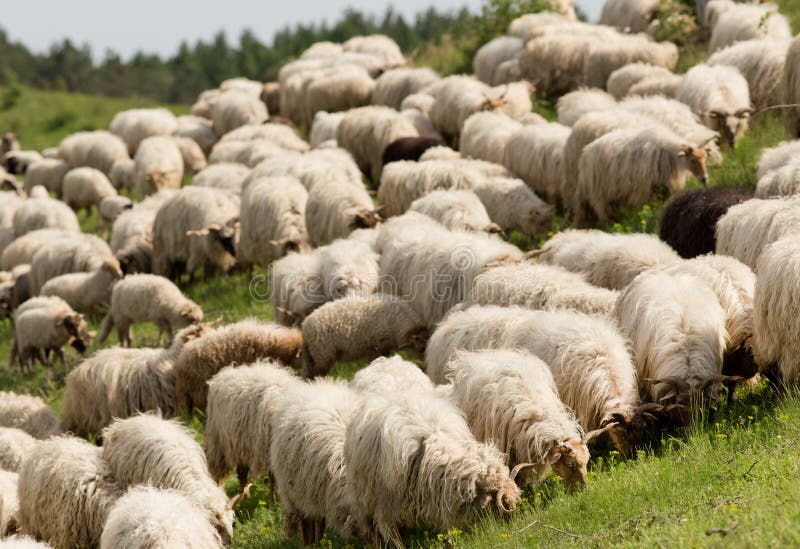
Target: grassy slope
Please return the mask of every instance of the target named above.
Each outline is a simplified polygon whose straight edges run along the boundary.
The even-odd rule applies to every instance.
[[[672,434],[655,443],[655,448],[640,454],[636,460],[628,460],[607,449],[597,452],[590,465],[590,486],[579,495],[566,495],[555,478],[527,491],[519,513],[509,522],[487,518],[466,532],[452,531],[447,533],[415,532],[407,539],[411,546],[438,546],[444,544],[462,547],[564,545],[619,546],[716,545],[797,544],[800,540],[795,526],[800,515],[798,472],[800,468],[800,400],[797,395],[779,396],[769,388],[760,387],[701,421],[692,432]],[[43,148],[56,145],[61,137],[75,130],[105,127],[115,111],[149,102],[107,100],[92,97],[24,90],[14,106],[0,111],[0,127],[17,130],[25,147]],[[251,315],[266,320],[273,318],[270,304],[261,298],[266,292],[264,271],[257,271],[251,281],[243,274],[198,281],[184,288],[189,296],[201,304],[210,320],[223,315],[226,324]],[[255,485],[250,499],[238,505],[235,548],[284,547],[287,543],[282,534],[280,510],[263,481]],[[725,163],[711,171],[713,185],[754,186],[755,162],[761,149],[783,140],[780,122],[775,114],[755,120],[752,129],[735,150],[725,152]],[[4,371],[0,365],[0,388],[42,395],[60,414],[63,398],[63,369],[37,369],[32,377],[22,377],[16,368]],[[657,232],[662,204],[655,202],[639,210],[629,212],[609,230]],[[11,323],[0,321],[0,360],[6,361],[14,331]],[[152,326],[136,326],[137,345],[153,344],[156,332]],[[361,364],[338,364],[332,374],[349,378]],[[97,224],[95,215],[81,220],[84,231],[96,231]],[[552,117],[552,105],[537,104],[536,111]],[[78,362],[78,356],[69,349],[67,370]],[[239,489],[232,476],[225,485],[231,494]],[[202,439],[202,421],[189,420]],[[338,540],[326,537],[323,546],[342,546]],[[433,61],[437,52],[426,52],[421,56]],[[106,346],[117,343],[113,334]],[[100,319],[92,319],[93,328],[97,328]],[[702,59],[702,51],[692,55]]]

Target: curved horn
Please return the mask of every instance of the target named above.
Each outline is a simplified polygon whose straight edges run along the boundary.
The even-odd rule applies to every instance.
[[[519,463],[511,470],[510,475],[511,481],[515,481],[517,476],[523,469],[531,467],[536,467],[537,464],[533,463]]]
[[[504,503],[503,502],[503,498],[505,494],[505,490],[503,489],[499,489],[496,495],[496,502],[498,506],[504,513],[509,514],[511,513],[511,511],[505,507]]]
[[[600,429],[596,429],[584,434],[583,438],[584,442],[588,442],[594,438],[608,431],[619,424],[617,421],[609,423]]]
[[[232,510],[235,504],[242,499],[249,497],[249,494],[252,483],[248,483],[244,488],[240,494],[238,494],[229,500],[226,506],[226,511]]]

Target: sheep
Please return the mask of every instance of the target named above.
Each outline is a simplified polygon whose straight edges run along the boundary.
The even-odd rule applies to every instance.
[[[193,139],[201,148],[204,154],[208,155],[216,142],[218,141],[218,137],[210,120],[196,116],[191,115],[177,116],[177,126],[172,135],[179,137],[187,137]]]
[[[96,270],[107,260],[115,261],[108,244],[97,236],[80,233],[73,235],[68,234],[52,240],[42,245],[31,259],[30,279],[31,293],[36,296],[47,281],[63,274],[89,272]]]
[[[500,227],[492,222],[480,199],[472,190],[451,190],[435,191],[417,199],[411,203],[409,210],[421,213],[434,219],[450,230],[471,231],[484,231],[490,233],[500,233]]]
[[[684,188],[686,179],[691,174],[706,186],[708,178],[705,149],[694,146],[665,128],[654,127],[640,131],[636,130],[617,130],[600,137],[585,148],[580,159],[576,194],[581,197],[574,212],[574,221],[579,224],[585,222],[590,208],[595,217],[604,222],[612,218],[625,206],[640,207],[648,202],[655,195],[671,194]]]
[[[427,339],[428,331],[422,319],[399,297],[383,294],[356,296],[328,303],[310,313],[302,323],[303,340],[304,376],[309,377],[327,375],[335,362],[340,360],[353,361],[361,359],[372,359],[398,349],[406,350],[421,356]]]
[[[508,177],[491,177],[478,182],[472,189],[478,196],[485,207],[491,219],[504,231],[519,230],[529,238],[546,233],[551,228],[552,214],[552,207],[547,204],[532,191],[522,180]]]
[[[306,128],[310,125],[315,113],[319,111],[333,112],[346,111],[369,104],[376,83],[370,76],[367,70],[360,66],[347,65],[333,67],[318,74],[307,86],[305,99],[307,110],[304,120]]]
[[[641,390],[654,402],[669,402],[684,403],[686,398],[716,399],[722,380],[722,361],[728,338],[725,313],[712,289],[700,278],[690,274],[673,274],[652,270],[636,278],[620,295],[615,308],[615,316],[621,330],[631,342]],[[682,422],[687,422],[689,410],[680,412]]]
[[[718,132],[731,147],[747,130],[749,116],[752,111],[748,83],[735,67],[719,65],[713,66],[702,64],[694,67],[687,72],[678,90],[676,98],[685,103],[699,116],[704,125]]]
[[[153,136],[143,140],[137,150],[134,159],[134,182],[137,192],[144,197],[155,193],[164,188],[175,189],[180,188],[184,172],[184,162],[180,149],[172,138],[163,136]]]
[[[441,134],[436,129],[428,115],[416,108],[402,110],[400,114],[412,123],[416,129],[420,137],[425,137],[438,140],[443,141]]]
[[[769,172],[779,169],[792,162],[800,151],[800,141],[787,141],[780,143],[774,147],[762,149],[757,166],[757,171],[756,177],[759,181],[766,176]]]
[[[13,220],[14,214],[23,204],[26,201],[24,197],[20,196],[15,192],[4,191],[0,191],[0,225],[13,230]]]
[[[561,183],[563,177],[563,168],[564,148],[571,132],[570,128],[557,123],[535,124],[521,127],[512,134],[505,148],[502,164],[517,175],[538,195],[546,198],[548,202],[554,203],[559,199]]]
[[[60,297],[76,311],[85,314],[100,314],[106,311],[110,302],[112,286],[123,276],[119,263],[116,259],[106,259],[99,268],[90,273],[71,273],[58,276],[50,279],[40,288],[39,295]]]
[[[384,150],[389,144],[402,137],[415,137],[419,135],[413,124],[396,111],[387,107],[379,106],[370,106],[351,110],[347,112],[338,127],[336,139],[339,145],[349,151],[361,169],[376,183],[380,180],[382,168],[382,159]]]
[[[399,109],[401,112],[410,109],[415,109],[421,112],[427,116],[429,116],[434,103],[435,103],[435,98],[424,91],[422,91],[417,93],[411,94],[405,97],[402,102]]]
[[[800,193],[800,187],[798,183],[800,180],[800,174],[799,170],[800,166],[796,160],[792,160],[787,164],[777,169],[770,171],[758,180],[755,191],[755,197],[761,199],[785,196],[792,196]]]
[[[62,191],[62,182],[66,174],[69,170],[69,165],[61,159],[44,158],[31,164],[26,172],[25,179],[25,190],[28,194],[34,186],[40,185],[46,188],[48,192],[54,193],[59,196]]]
[[[14,211],[13,218],[13,227],[15,234],[19,237],[27,233],[38,229],[57,228],[77,233],[80,229],[77,217],[70,207],[60,201],[49,198],[30,198],[23,202],[21,206]]]
[[[630,63],[639,61],[665,67],[671,70],[676,67],[679,55],[678,47],[674,43],[668,42],[654,42],[649,37],[642,34],[631,35],[621,34],[617,40],[599,41],[590,47],[585,58],[585,85],[596,87],[605,86],[608,79],[615,70]]]
[[[250,267],[254,264],[266,266],[293,250],[303,250],[309,247],[309,238],[306,226],[306,205],[308,194],[304,186],[294,177],[255,178],[250,182],[242,196],[240,219],[240,239],[237,245],[237,261],[245,267]]]
[[[491,40],[485,44],[478,50],[473,58],[473,71],[476,77],[481,81],[491,86],[496,86],[505,83],[504,79],[499,77],[498,71],[501,65],[505,62],[516,59],[520,56],[524,48],[524,41],[520,38],[513,36],[501,36]]]
[[[282,149],[290,151],[305,152],[309,150],[309,145],[302,139],[298,135],[295,130],[284,124],[266,123],[262,124],[250,124],[239,127],[222,137],[219,143],[252,142],[267,142]]]
[[[240,207],[239,198],[221,190],[211,188],[190,186],[182,189],[166,200],[157,212],[153,225],[153,273],[167,276],[178,275],[178,264],[184,264],[186,272],[191,275],[202,265],[206,270],[213,267],[226,273],[235,263],[235,251],[234,244],[238,231],[237,224]]]
[[[210,549],[223,547],[220,535],[207,520],[198,507],[186,496],[176,491],[158,489],[147,487],[140,487],[131,490],[119,499],[110,510],[100,541],[100,549],[114,549],[122,546],[131,549],[149,549],[155,547],[201,547]]]
[[[707,64],[711,66],[722,65],[732,66],[737,69],[748,82],[750,97],[754,108],[763,108],[782,104],[781,84],[789,43],[782,40],[759,39],[740,42],[718,51],[708,58]]]
[[[523,126],[503,113],[487,111],[489,112],[479,112],[472,115],[465,121],[459,138],[459,148],[462,155],[473,158],[501,164],[506,146],[512,134]]]
[[[102,199],[98,205],[98,215],[99,227],[102,233],[107,237],[107,232],[114,222],[124,210],[133,208],[133,202],[125,196],[113,195]]]
[[[365,394],[375,394],[391,396],[401,392],[431,392],[435,390],[433,383],[417,365],[401,358],[398,354],[390,357],[380,357],[375,359],[366,367],[356,372],[349,384],[350,388]]]
[[[753,191],[736,188],[717,187],[715,188],[689,190],[676,195],[664,207],[660,225],[659,238],[670,246],[682,257],[688,259],[705,254],[714,253],[716,246],[715,229],[717,222],[727,211],[731,207],[753,197]]]
[[[631,94],[630,91],[632,87],[648,79],[663,77],[668,77],[672,75],[671,71],[663,67],[653,65],[646,63],[639,62],[627,64],[616,70],[610,75],[606,85],[609,94],[618,100],[626,96]]]
[[[594,111],[604,110],[615,107],[617,103],[615,98],[610,94],[600,89],[594,88],[579,88],[560,97],[557,102],[557,106],[558,122],[563,125],[571,127],[578,121],[583,114]]]
[[[176,378],[175,390],[177,410],[191,411],[195,408],[205,409],[207,391],[206,382],[224,367],[233,364],[247,364],[257,360],[270,358],[278,360],[289,366],[293,366],[299,357],[303,345],[302,333],[299,329],[289,328],[270,323],[261,323],[254,319],[245,319],[216,330],[186,344],[174,366]]]
[[[30,150],[13,150],[2,155],[2,166],[7,173],[13,175],[22,175],[26,173],[29,166],[33,163],[42,160],[42,156],[38,151]]]
[[[36,447],[37,440],[26,432],[18,428],[0,427],[0,470],[18,472],[23,459],[31,453]]]
[[[335,57],[342,53],[342,46],[343,45],[327,41],[315,42],[310,46],[300,55],[300,59],[310,59],[322,57],[322,58]]]
[[[84,209],[88,212],[94,206],[98,206],[103,199],[117,195],[117,191],[104,173],[96,169],[88,167],[81,167],[70,170],[63,178],[63,200],[72,209],[78,211]]]
[[[18,308],[14,318],[15,330],[13,344],[8,363],[9,369],[17,360],[23,372],[32,368],[34,357],[44,365],[49,365],[48,354],[52,350],[60,360],[62,367],[64,364],[63,345],[69,344],[82,354],[91,342],[93,334],[89,333],[85,319],[60,298],[50,297],[51,302],[44,306],[31,309]],[[43,358],[40,351],[44,351]]]
[[[266,106],[259,97],[239,90],[229,90],[221,93],[210,106],[210,118],[213,124],[213,129],[218,135],[222,136],[242,126],[249,124],[259,124],[264,122],[268,116]]]
[[[549,367],[537,357],[524,351],[502,350],[488,350],[473,352],[457,352],[449,364],[448,369],[452,385],[450,399],[464,412],[466,420],[477,440],[486,443],[494,443],[500,451],[509,455],[509,466],[528,464],[535,465],[525,479],[531,484],[543,478],[551,471],[560,477],[570,491],[586,485],[586,466],[590,455],[585,443],[600,432],[585,434],[569,409],[561,402]]]
[[[299,325],[309,313],[326,302],[322,278],[322,268],[324,248],[318,248],[308,253],[290,253],[286,256],[274,262],[271,269],[271,295],[267,296],[273,305],[275,321],[285,325]]]
[[[401,111],[401,104],[407,96],[418,93],[430,85],[440,80],[440,76],[434,71],[428,68],[397,68],[385,72],[376,80],[371,100],[373,105],[383,105]]]
[[[783,102],[788,105],[795,105],[800,102],[800,38],[795,38],[790,42],[786,55],[781,83],[781,95]],[[789,139],[795,139],[800,138],[800,107],[794,106],[782,108],[782,119],[785,132]]]
[[[605,0],[598,24],[614,27],[619,31],[637,33],[647,32],[650,25],[657,16],[661,7],[658,0]]]
[[[19,510],[18,493],[18,474],[15,472],[0,470],[0,536],[4,537],[15,532],[18,527],[18,523],[17,515]],[[3,542],[0,539],[0,546],[4,546]]]
[[[312,245],[319,246],[329,243],[338,238],[344,238],[353,230],[359,228],[366,228],[375,226],[380,219],[372,199],[364,188],[349,184],[332,181],[328,186],[316,185],[309,191],[305,212],[305,222],[310,240]]]
[[[206,156],[202,149],[193,139],[185,137],[180,137],[172,136],[171,138],[177,146],[181,154],[185,174],[193,175],[206,168],[208,164]]]
[[[109,311],[102,323],[99,342],[103,344],[113,327],[117,328],[120,344],[125,348],[132,342],[131,323],[149,321],[156,325],[159,330],[157,345],[160,345],[163,335],[167,335],[168,342],[172,343],[173,327],[182,328],[201,321],[203,317],[202,308],[184,296],[178,287],[169,280],[161,276],[148,274],[128,275],[114,285],[111,294]]]
[[[561,399],[573,411],[580,426],[586,432],[604,428],[615,422],[609,433],[616,446],[624,451],[637,444],[646,420],[646,414],[658,411],[656,406],[640,405],[636,371],[624,338],[610,318],[588,316],[570,311],[537,311],[514,307],[474,306],[451,314],[437,326],[426,348],[425,364],[428,375],[437,384],[446,383],[447,365],[457,350],[516,349],[527,351],[541,358],[550,368]]]
[[[389,144],[383,151],[382,160],[383,165],[402,160],[407,160],[418,161],[423,154],[430,148],[445,145],[440,137],[404,137],[396,140]]]
[[[351,38],[343,43],[342,48],[343,52],[357,52],[371,54],[381,58],[387,68],[395,66],[404,65],[406,61],[397,43],[387,36],[379,34],[371,34],[373,35],[357,36]]]
[[[175,194],[175,190],[163,190],[158,193],[150,196],[138,203],[132,208],[122,212],[112,227],[110,246],[120,263],[122,269],[127,275],[139,272],[150,273],[153,248],[153,225],[158,209],[169,198]]]
[[[735,257],[757,272],[759,258],[769,245],[785,236],[797,234],[800,215],[800,201],[795,196],[786,198],[765,200],[759,199],[747,200],[731,207],[719,220],[716,227],[716,253]]]
[[[305,154],[287,154],[266,160],[257,165],[249,179],[260,177],[293,176],[297,178],[306,188],[310,192],[317,185],[327,186],[332,184],[352,186],[359,190],[363,190],[363,186],[361,172],[348,152],[338,147],[323,149],[317,149]],[[245,180],[244,187],[249,182]]]
[[[618,295],[616,291],[596,287],[588,283],[582,275],[570,272],[560,267],[542,264],[526,264],[522,264],[493,267],[477,275],[474,280],[472,290],[465,303],[470,304],[512,306],[520,306],[532,309],[551,310],[565,309],[592,315],[608,315],[611,311]]]
[[[58,422],[52,411],[42,399],[43,398],[4,391],[0,391],[0,427],[4,427],[20,429],[37,439],[43,439],[62,433]]]
[[[85,441],[71,437],[55,437],[38,443],[36,450],[24,460],[20,471],[18,488],[19,504],[18,520],[21,531],[46,541],[56,548],[65,549],[76,547],[97,547],[109,512],[114,504],[124,493],[103,457],[103,450]]]
[[[595,230],[567,230],[558,233],[546,243],[539,252],[539,260],[545,263],[562,267],[573,272],[583,274],[591,284],[613,290],[620,290],[627,286],[637,275],[644,271],[657,266],[668,266],[679,262],[680,258],[672,249],[653,235],[643,234],[610,234]]]
[[[541,12],[525,14],[511,21],[507,30],[508,35],[518,37],[526,41],[537,35],[544,29],[551,26],[557,26],[567,24],[574,22],[574,18],[568,17],[564,14],[556,11],[543,11]]]
[[[243,183],[251,171],[248,167],[238,163],[224,163],[212,164],[193,177],[192,185],[202,187],[210,187],[241,194]]]
[[[130,156],[134,156],[141,142],[145,139],[152,136],[168,136],[177,130],[178,124],[176,117],[168,110],[163,108],[156,109],[134,109],[118,112],[110,122],[109,131],[118,136],[126,143]]]
[[[155,488],[175,490],[188,498],[205,512],[209,521],[221,537],[224,544],[230,543],[232,535],[233,513],[224,492],[210,477],[202,448],[195,440],[192,432],[176,420],[169,421],[155,415],[145,414],[114,422],[102,431],[103,443],[102,454],[114,479],[124,488],[139,485],[148,485]]]
[[[482,234],[449,231],[434,221],[420,214],[410,213],[383,224],[379,230],[377,247],[381,250],[380,269],[382,285],[390,284],[392,293],[403,297],[428,327],[432,327],[445,316],[451,307],[461,302],[469,292],[474,276],[490,263],[520,261],[521,253],[516,247]]]
[[[277,408],[271,426],[270,468],[275,478],[284,518],[284,531],[287,539],[299,535],[304,544],[319,542],[326,525],[345,539],[353,538],[352,525],[348,519],[351,511],[345,488],[347,465],[344,454],[345,438],[348,427],[357,412],[361,396],[341,381],[322,380],[312,383],[291,385],[284,395],[283,405]]]
[[[676,97],[679,87],[683,80],[683,75],[669,74],[662,76],[656,76],[645,78],[630,87],[630,95],[643,97],[650,96],[663,96],[667,98],[672,98]]]
[[[323,290],[327,300],[333,300],[351,296],[368,296],[376,291],[378,284],[378,263],[379,255],[374,252],[370,244],[359,240],[343,239],[338,239],[326,247],[322,254],[322,270]]]
[[[335,140],[337,136],[338,128],[345,115],[345,112],[338,112],[330,113],[323,111],[317,111],[314,115],[311,127],[309,140],[312,148],[317,148],[323,143],[330,140]]]
[[[367,400],[356,414],[346,432],[344,455],[346,466],[346,488],[353,518],[361,533],[370,544],[379,545],[381,539],[400,548],[403,544],[399,528],[422,526],[439,532],[468,525],[487,511],[513,512],[520,497],[520,492],[514,482],[516,471],[509,472],[504,455],[492,445],[477,442],[459,409],[445,399],[430,394],[409,392],[395,399],[374,398]]]
[[[114,162],[111,168],[108,176],[111,183],[117,190],[126,189],[133,189],[135,184],[135,161],[130,158],[124,158]]]
[[[736,5],[720,14],[712,28],[709,44],[709,53],[713,53],[725,47],[738,42],[755,39],[766,38],[781,41],[791,40],[793,35],[787,19],[777,11],[776,5]]]
[[[66,137],[59,143],[59,157],[73,168],[84,166],[96,168],[104,173],[109,174],[113,165],[117,161],[129,158],[127,147],[121,139],[112,133],[104,131],[92,131],[90,132],[79,132]]]

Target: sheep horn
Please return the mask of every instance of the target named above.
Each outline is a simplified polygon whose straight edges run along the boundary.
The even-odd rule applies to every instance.
[[[250,489],[253,483],[248,483],[244,488],[240,494],[238,494],[229,500],[226,506],[226,510],[228,511],[232,510],[235,504],[240,500],[248,498],[250,493]]]
[[[496,500],[498,507],[505,513],[510,515],[511,511],[505,507],[504,503],[503,502],[503,498],[505,494],[505,491],[506,490],[502,489],[497,492],[496,496]]]
[[[607,424],[603,427],[598,429],[593,430],[587,433],[585,433],[583,438],[584,442],[588,442],[594,438],[608,431],[619,424],[615,421]]]
[[[532,463],[520,463],[513,467],[510,473],[510,477],[512,481],[516,481],[517,476],[524,468],[534,467],[538,464]]]

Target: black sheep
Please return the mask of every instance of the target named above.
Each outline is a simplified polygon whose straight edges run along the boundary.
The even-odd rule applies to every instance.
[[[383,165],[396,161],[404,160],[417,161],[427,149],[437,146],[446,145],[441,139],[428,137],[404,137],[396,140],[389,144],[384,150],[382,159]]]

